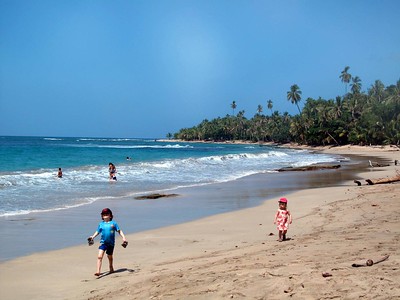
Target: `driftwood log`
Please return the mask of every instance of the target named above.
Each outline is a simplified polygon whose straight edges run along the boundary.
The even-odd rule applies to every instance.
[[[371,162],[371,160],[369,160],[369,166],[373,168],[374,167],[386,167],[391,165],[388,164],[382,164],[375,162]]]
[[[368,259],[365,263],[354,263],[353,262],[352,267],[360,267],[371,266],[375,264],[377,264],[386,260],[389,258],[389,255],[387,255],[383,257],[374,261],[372,259]]]
[[[166,197],[175,197],[180,195],[178,194],[164,194],[154,193],[156,194],[152,194],[141,196],[135,197],[135,199],[140,200],[152,199],[156,199]]]
[[[400,175],[395,175],[397,176],[386,178],[377,179],[375,180],[371,179],[367,179],[365,180],[369,185],[380,184],[392,183],[395,182],[400,181]]]
[[[310,171],[314,170],[331,169],[337,169],[341,167],[341,165],[309,165],[311,166],[297,167],[286,167],[278,169],[277,171],[281,172],[286,171]]]
[[[366,181],[368,185],[383,184],[392,183],[400,181],[400,173],[398,170],[397,173],[395,176],[391,177],[376,179],[368,179],[364,180]],[[357,180],[354,180],[354,184],[355,183],[359,186],[363,185],[362,184],[361,181]]]

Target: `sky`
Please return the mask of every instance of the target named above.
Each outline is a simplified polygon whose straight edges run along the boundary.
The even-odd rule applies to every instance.
[[[266,101],[273,100],[273,111],[295,115],[298,108],[286,99],[292,84],[297,84],[302,92],[301,108],[307,98],[333,99],[345,93],[345,88],[339,77],[342,70],[348,65],[350,74],[361,78],[364,92],[378,79],[388,86],[400,80],[400,0],[258,0],[112,0],[0,0],[0,135],[16,136],[162,138],[183,128],[192,127],[203,121],[232,114],[231,103],[236,100],[236,113],[244,109],[246,118],[252,118],[261,104],[265,115],[271,114]]]

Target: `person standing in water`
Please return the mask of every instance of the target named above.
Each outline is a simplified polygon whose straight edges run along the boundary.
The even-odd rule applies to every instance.
[[[114,164],[110,162],[109,165],[109,180],[113,180],[116,181],[117,179],[116,175],[117,171],[115,166]]]

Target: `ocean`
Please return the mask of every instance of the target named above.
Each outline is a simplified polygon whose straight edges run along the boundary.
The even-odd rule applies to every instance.
[[[105,207],[111,208],[115,217],[125,234],[129,234],[187,222],[212,215],[255,206],[266,200],[289,194],[297,189],[336,185],[349,179],[350,173],[345,166],[353,164],[352,160],[336,155],[314,153],[310,151],[255,144],[193,143],[134,138],[31,137],[1,136],[0,141],[0,234],[2,238],[0,262],[39,252],[86,244],[87,237],[95,231],[100,220],[100,211]],[[303,166],[318,163],[339,163],[345,167],[337,171],[331,170],[312,172],[276,172],[280,167]],[[150,200],[136,200],[136,197],[152,193],[176,194],[179,196]],[[117,168],[117,181],[109,181],[108,166],[111,161]],[[57,178],[58,168],[62,168],[63,178]],[[265,216],[272,220],[273,216]]]
[[[0,218],[35,213],[63,210],[90,204],[96,201],[129,198],[150,193],[164,193],[180,187],[191,187],[231,181],[257,173],[274,173],[278,168],[292,166],[303,166],[318,163],[334,163],[344,159],[335,155],[317,154],[304,150],[287,149],[279,147],[249,144],[234,144],[196,143],[160,141],[152,139],[126,138],[39,137],[23,137],[1,136],[0,141]],[[117,169],[117,181],[109,182],[108,163],[113,162]],[[58,168],[62,168],[63,178],[57,177]]]

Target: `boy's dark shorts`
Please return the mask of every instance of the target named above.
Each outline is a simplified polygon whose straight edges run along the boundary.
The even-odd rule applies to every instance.
[[[105,251],[107,255],[113,255],[114,247],[114,245],[105,244],[101,244],[99,247],[99,249]]]

